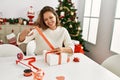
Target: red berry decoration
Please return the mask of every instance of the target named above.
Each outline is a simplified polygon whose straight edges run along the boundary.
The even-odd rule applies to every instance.
[[[22,53],[18,53],[17,56],[18,59],[21,60],[23,59],[23,54]]]
[[[74,57],[73,61],[75,62],[79,62],[81,60],[77,57]]]

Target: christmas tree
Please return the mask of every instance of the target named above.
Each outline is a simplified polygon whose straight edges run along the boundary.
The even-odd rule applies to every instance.
[[[78,17],[76,15],[77,8],[76,10],[75,7],[73,3],[72,4],[71,0],[58,0],[59,2],[59,6],[58,6],[56,11],[58,14],[59,18],[61,22],[60,22],[62,26],[66,28],[68,31],[70,35],[73,40],[78,40],[83,47],[84,52],[85,51],[88,51],[85,46],[85,41],[86,40],[82,39],[82,30],[80,24],[79,20],[78,22]]]

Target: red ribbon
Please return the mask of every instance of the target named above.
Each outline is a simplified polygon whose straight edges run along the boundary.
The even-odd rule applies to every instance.
[[[34,78],[36,80],[42,80],[44,75],[44,71],[43,73],[42,69],[40,69],[33,65],[32,63],[36,61],[36,58],[35,57],[31,57],[29,58],[23,59],[23,55],[22,53],[18,53],[17,56],[18,60],[16,60],[16,64],[20,63],[24,65],[25,66],[29,67],[31,70],[31,66],[32,67],[38,71],[34,72],[33,70]],[[28,61],[28,65],[21,62],[21,60],[29,60]],[[22,59],[21,59],[21,58],[22,58]]]
[[[39,70],[40,69],[33,65],[32,63],[36,61],[36,58],[35,57],[30,57],[30,58],[23,59],[23,54],[22,53],[19,53],[17,55],[18,60],[16,60],[16,64],[20,63],[28,67],[31,69],[31,67],[33,67],[34,69]],[[21,62],[21,60],[28,60],[28,65]],[[30,67],[30,66],[32,66]]]
[[[50,43],[46,37],[40,29],[40,28],[36,26],[37,27],[35,27],[37,31],[38,31],[41,36],[45,41],[52,50],[54,50],[54,46]]]
[[[28,60],[28,65],[32,66],[34,69],[39,70],[39,68],[38,68],[32,64],[32,63],[36,61],[36,58],[34,57],[29,57],[31,58],[27,58],[23,60]]]

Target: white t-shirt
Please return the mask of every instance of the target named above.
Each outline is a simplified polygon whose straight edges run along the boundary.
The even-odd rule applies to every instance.
[[[64,45],[66,47],[71,47],[74,53],[74,44],[73,44],[70,36],[67,30],[63,27],[58,26],[55,30],[52,30],[48,28],[48,29],[43,31],[43,33],[51,44],[55,47],[53,48],[62,47]],[[35,39],[36,45],[35,54],[42,54],[43,50],[50,50],[51,49],[45,41],[41,36],[36,29],[34,29],[32,30],[33,34],[34,35],[28,36],[26,36],[25,40],[22,42],[18,42],[18,37],[17,40],[18,45],[22,44],[23,43],[27,43],[33,39]],[[19,38],[19,33],[18,36]]]

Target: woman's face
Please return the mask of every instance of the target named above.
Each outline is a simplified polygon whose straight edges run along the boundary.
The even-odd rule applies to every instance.
[[[49,12],[45,12],[43,15],[43,18],[45,23],[49,28],[53,30],[56,29],[56,17],[52,12],[48,11]]]

